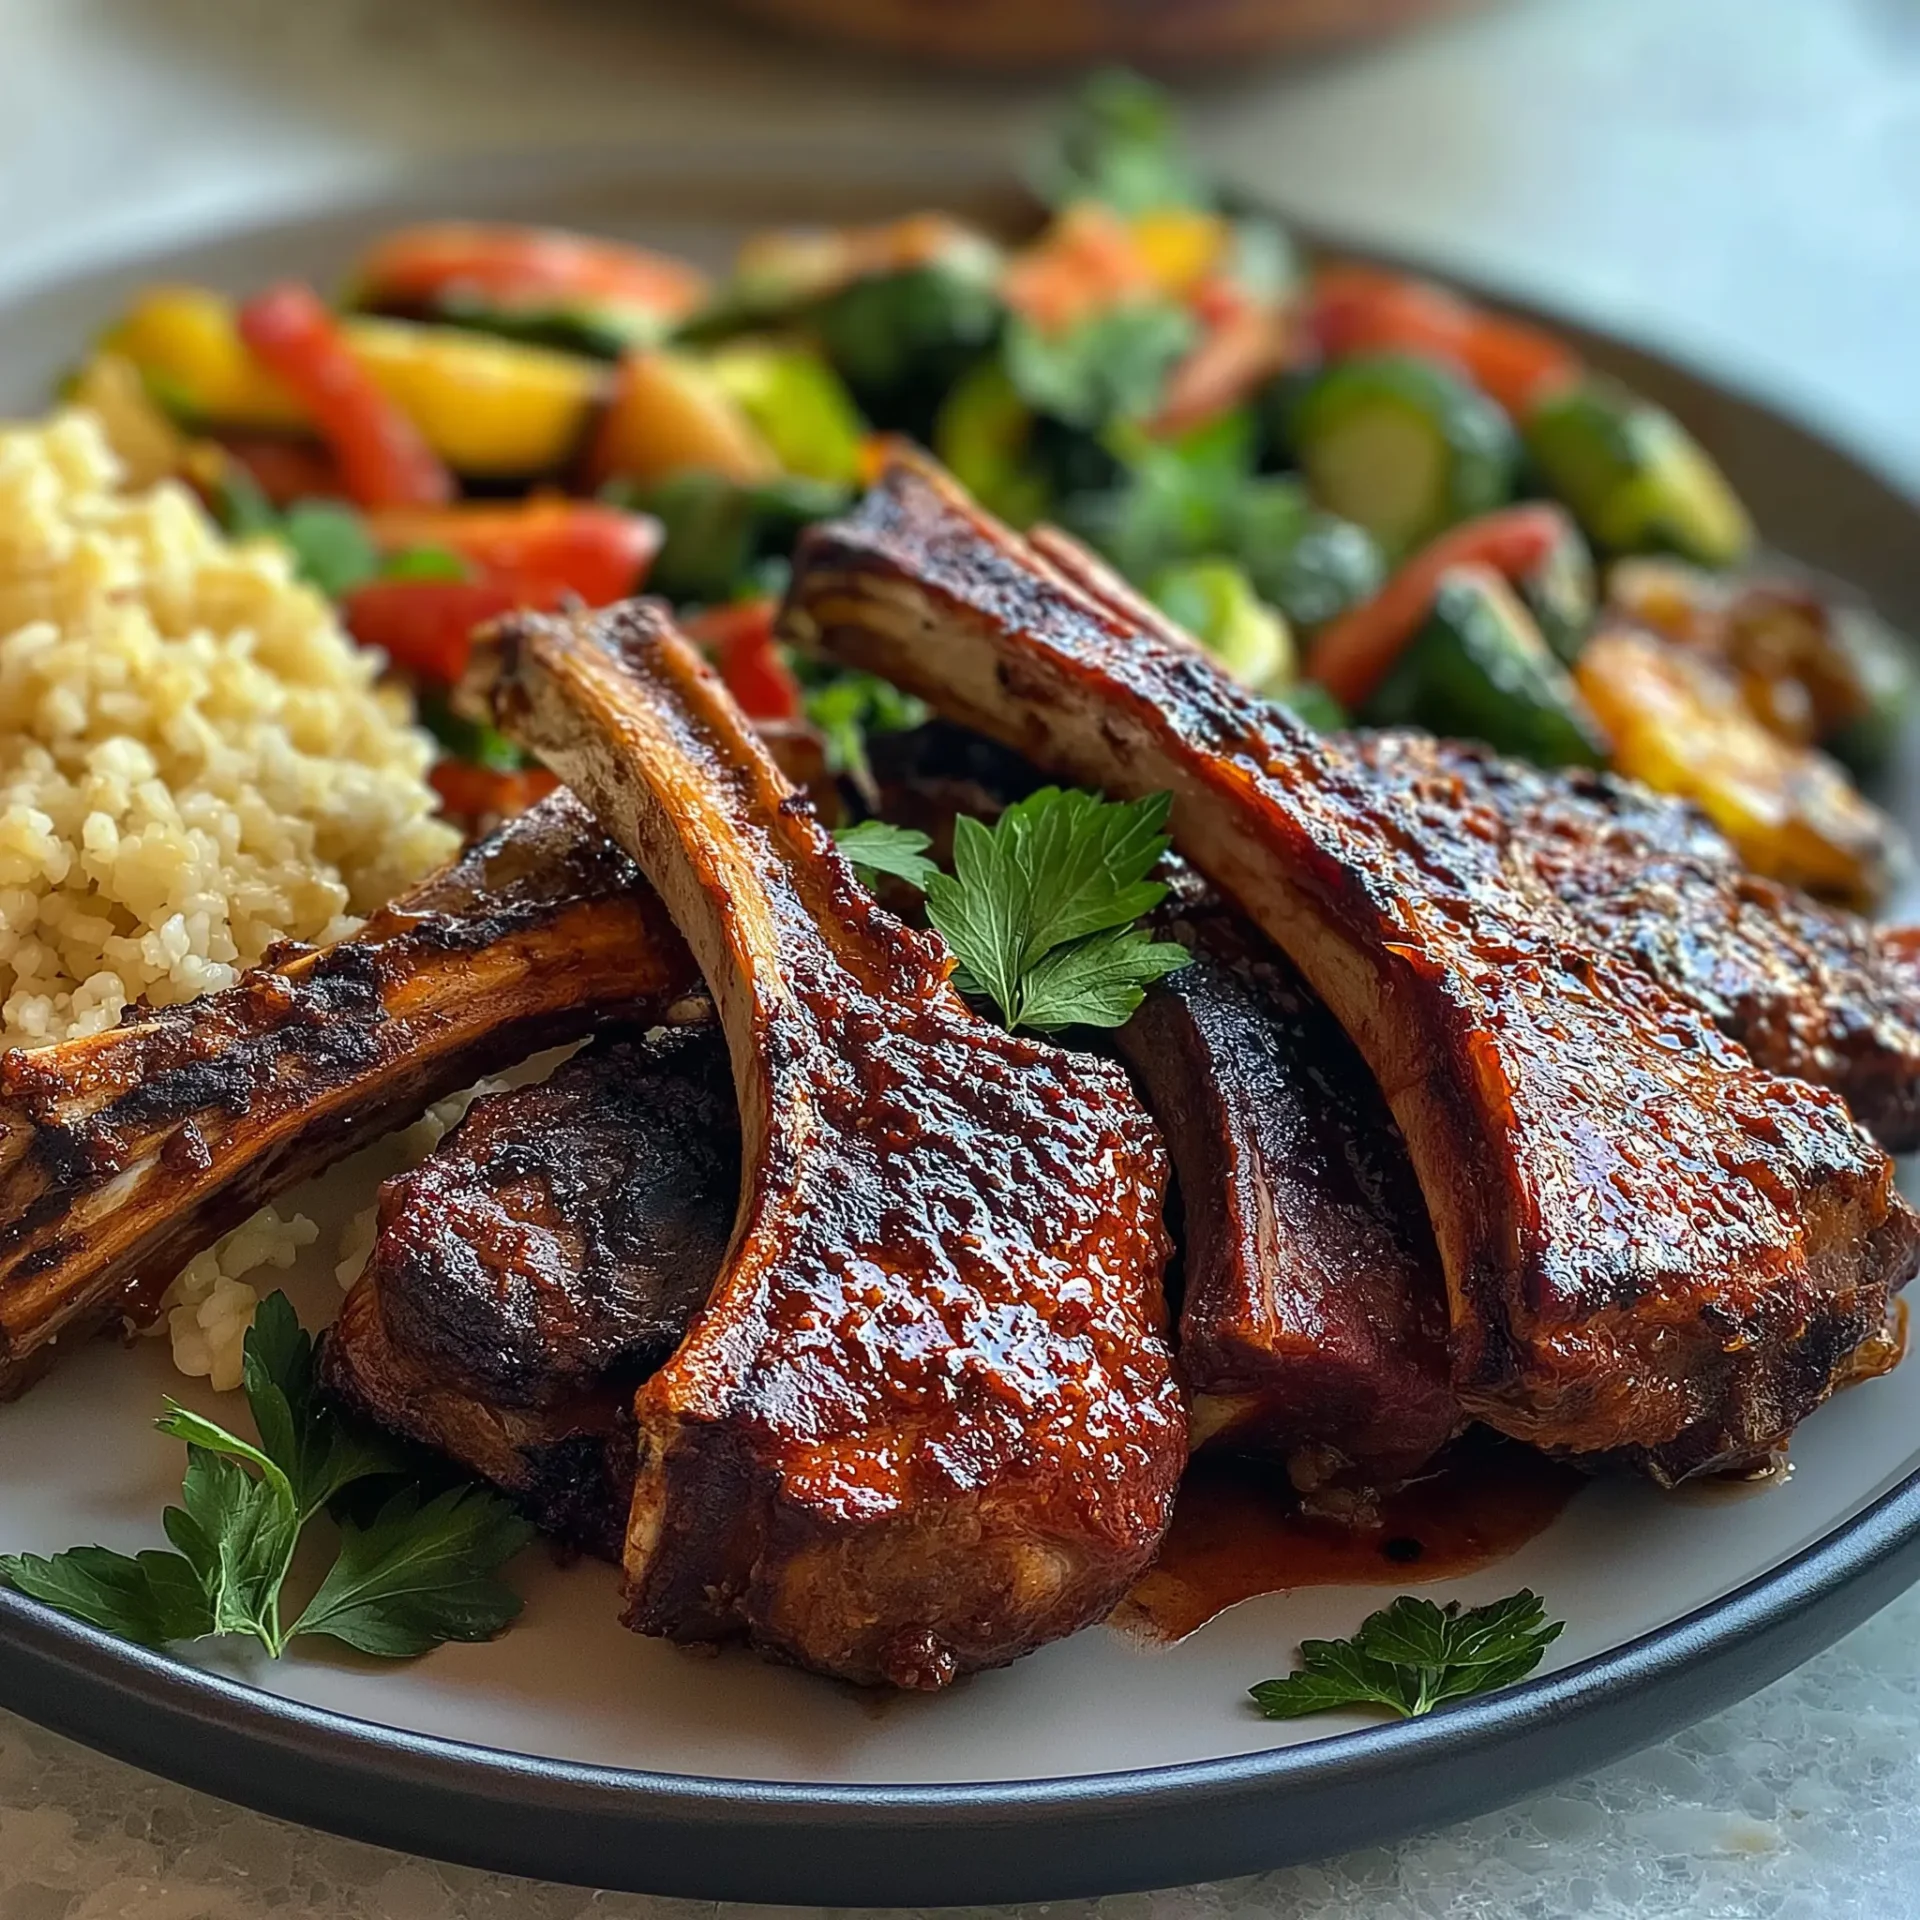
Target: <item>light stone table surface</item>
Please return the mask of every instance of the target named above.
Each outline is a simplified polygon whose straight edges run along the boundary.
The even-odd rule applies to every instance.
[[[1556,301],[1782,398],[1920,489],[1920,0],[1536,0],[1383,52],[1209,87],[1194,114],[1206,146],[1237,176],[1317,219]],[[0,0],[0,290],[110,249],[322,197],[424,154],[744,135],[871,142],[918,139],[1013,152],[1044,110],[1045,90],[858,67],[738,39],[709,18],[714,8],[538,0]],[[1753,1700],[1623,1765],[1450,1832],[1265,1878],[1096,1903],[1101,1920],[1203,1920],[1236,1913],[1378,1920],[1688,1915],[1823,1920],[1920,1912],[1920,1595]],[[674,1920],[688,1904],[591,1894],[435,1866],[281,1825],[151,1779],[0,1714],[0,1920],[252,1920],[270,1913],[381,1917],[629,1915]]]

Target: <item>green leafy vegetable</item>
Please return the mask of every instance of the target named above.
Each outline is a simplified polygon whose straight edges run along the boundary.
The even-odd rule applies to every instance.
[[[382,574],[380,555],[360,515],[351,507],[336,501],[316,499],[297,501],[284,512],[274,532],[292,552],[299,576],[335,601]]]
[[[532,764],[532,757],[490,723],[474,720],[454,711],[443,692],[424,688],[415,696],[418,721],[439,742],[448,755],[494,773],[514,773]]]
[[[477,1641],[494,1637],[520,1612],[521,1599],[494,1577],[492,1571],[531,1542],[535,1531],[496,1497],[474,1486],[452,1488],[421,1504],[411,1488],[397,1493],[365,1528],[344,1521],[340,1554],[292,1630],[295,1635],[328,1635],[369,1654],[391,1658],[412,1657],[443,1641]]]
[[[1061,331],[1046,331],[1020,316],[1009,320],[1002,348],[1005,367],[1015,392],[1032,408],[1074,426],[1093,430],[1116,420],[1138,420],[1152,414],[1161,399],[1169,373],[1193,343],[1198,326],[1191,314],[1170,302],[1131,301],[1092,315]]]
[[[1043,197],[1056,206],[1089,199],[1101,201],[1126,215],[1170,208],[1211,206],[1214,197],[1203,173],[1183,149],[1173,104],[1162,91],[1131,72],[1113,69],[1088,79],[1034,168],[1034,184]]]
[[[1046,787],[1008,808],[992,829],[965,815],[956,822],[954,875],[930,875],[926,885],[928,917],[960,962],[957,983],[994,1001],[1008,1027],[1051,1031],[1071,1025],[1121,1025],[1138,1006],[1146,985],[1187,962],[1185,948],[1156,940],[1133,924],[1164,897],[1165,887],[1146,878],[1169,844],[1162,831],[1171,800],[1165,794],[1112,804],[1088,793]]]
[[[1543,1601],[1525,1589],[1500,1601],[1463,1611],[1458,1601],[1443,1606],[1406,1595],[1368,1617],[1348,1640],[1302,1642],[1299,1668],[1290,1676],[1258,1683],[1249,1692],[1263,1714],[1276,1720],[1359,1706],[1377,1706],[1406,1719],[1421,1715],[1444,1703],[1510,1685],[1532,1673],[1564,1625],[1547,1621]]]
[[[870,889],[879,874],[897,878],[922,891],[939,871],[935,863],[925,857],[930,841],[925,833],[872,818],[834,831],[833,839]]]
[[[925,703],[878,676],[860,670],[834,669],[803,661],[801,671],[807,683],[802,701],[808,721],[821,733],[828,771],[851,776],[863,789],[872,790],[872,774],[867,747],[869,735],[904,731],[923,724],[930,713]]]
[[[493,1493],[457,1486],[422,1503],[417,1488],[402,1488],[365,1527],[343,1518],[341,1550],[317,1593],[291,1628],[283,1626],[283,1590],[304,1528],[351,1488],[405,1471],[401,1454],[382,1437],[346,1427],[318,1395],[313,1346],[282,1292],[261,1301],[245,1343],[243,1383],[259,1437],[257,1445],[168,1398],[158,1427],[189,1447],[181,1505],[165,1509],[162,1523],[175,1551],[147,1551],[131,1557],[92,1545],[53,1556],[0,1555],[0,1579],[76,1618],[150,1646],[232,1632],[252,1636],[277,1658],[295,1635],[325,1634],[389,1658],[411,1656],[442,1640],[488,1638],[517,1614],[521,1602],[493,1575],[533,1534]]]

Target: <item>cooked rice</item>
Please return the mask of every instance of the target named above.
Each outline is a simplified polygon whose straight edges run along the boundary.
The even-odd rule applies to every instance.
[[[46,423],[0,428],[0,1044],[33,1045],[110,1027],[133,1000],[172,1004],[227,986],[277,940],[326,941],[448,857],[457,842],[423,777],[433,753],[400,690],[378,686],[379,659],[352,646],[321,596],[293,580],[287,555],[270,542],[229,543],[185,489],[169,483],[127,492],[97,420],[70,412]]]
[[[209,1378],[213,1388],[225,1391],[241,1384],[245,1337],[261,1295],[244,1277],[265,1266],[285,1270],[293,1265],[299,1251],[317,1240],[319,1229],[311,1219],[298,1212],[284,1219],[269,1205],[194,1258],[173,1282],[162,1302],[166,1317],[149,1330],[167,1327],[174,1365],[187,1376]]]

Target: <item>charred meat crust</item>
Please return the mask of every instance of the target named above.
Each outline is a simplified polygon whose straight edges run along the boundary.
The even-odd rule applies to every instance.
[[[449,1455],[514,1495],[549,1532],[617,1560],[634,1476],[630,1399],[639,1382],[674,1350],[709,1290],[727,1244],[739,1188],[738,1123],[723,1041],[714,1025],[600,1038],[541,1083],[482,1098],[425,1162],[383,1188],[376,1247],[324,1349],[326,1381],[382,1424]]]
[[[118,1029],[51,1047],[0,1056],[0,1391],[18,1391],[54,1348],[119,1317],[150,1318],[169,1280],[191,1256],[281,1191],[472,1079],[615,1019],[651,1018],[699,983],[691,958],[635,869],[569,796],[555,795],[374,916],[358,934],[326,950],[280,950],[233,988],[172,1009],[133,1011]]]
[[[1445,1285],[1419,1190],[1399,1132],[1351,1043],[1287,961],[1218,904],[1175,911],[1167,928],[1195,951],[1192,964],[1155,987],[1116,1042],[1167,1139],[1177,1175],[1184,1259],[1177,1362],[1188,1391],[1196,1445],[1288,1454],[1298,1480],[1311,1487],[1337,1475],[1378,1485],[1404,1478],[1432,1458],[1463,1420],[1448,1379]]]
[[[743,1188],[735,1237],[711,1296],[682,1345],[636,1395],[638,1470],[626,1550],[630,1624],[679,1639],[745,1636],[766,1651],[851,1680],[926,1687],[1005,1661],[1102,1616],[1150,1560],[1163,1534],[1186,1449],[1186,1425],[1164,1338],[1164,1153],[1118,1067],[1003,1032],[972,1015],[948,984],[945,950],[882,911],[763,751],[711,672],[658,609],[642,604],[571,620],[524,618],[507,625],[489,664],[495,719],[548,760],[649,873],[703,965],[728,1041],[742,1118]]]
[[[1355,1040],[1407,1136],[1446,1267],[1455,1388],[1468,1412],[1517,1437],[1567,1452],[1628,1454],[1666,1480],[1773,1446],[1833,1387],[1843,1358],[1882,1330],[1890,1292],[1911,1274],[1920,1246],[1886,1158],[1832,1092],[1762,1070],[1698,1010],[1595,941],[1514,849],[1515,828],[1484,800],[1386,781],[1348,746],[1324,741],[1239,686],[1072,542],[1050,534],[1027,543],[990,520],[936,469],[901,459],[853,515],[804,538],[784,620],[789,635],[885,676],[1056,773],[1119,793],[1172,790],[1175,844],[1291,957]]]
[[[1508,825],[1508,848],[1596,945],[1625,958],[1704,1014],[1767,1069],[1840,1091],[1857,1119],[1893,1153],[1920,1148],[1920,929],[1888,930],[1743,869],[1730,843],[1696,809],[1609,774],[1578,770],[1552,774],[1501,758],[1482,747],[1399,731],[1353,736],[1346,746],[1391,786],[1428,788],[1441,802],[1493,808]]]

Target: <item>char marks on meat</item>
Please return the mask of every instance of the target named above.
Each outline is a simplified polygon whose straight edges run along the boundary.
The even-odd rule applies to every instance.
[[[1766,1068],[1835,1089],[1846,1097],[1856,1119],[1894,1153],[1920,1148],[1920,929],[1889,930],[1743,869],[1732,846],[1697,809],[1615,776],[1581,770],[1553,774],[1499,757],[1482,747],[1402,732],[1353,735],[1347,747],[1390,786],[1424,789],[1429,804],[1493,808],[1505,823],[1507,849],[1593,943],[1632,962],[1704,1013]]]
[[[427,1160],[382,1189],[376,1247],[323,1351],[326,1383],[385,1426],[438,1449],[512,1494],[549,1533],[617,1560],[634,1478],[630,1402],[637,1385],[675,1349],[713,1284],[730,1234],[739,1188],[738,1122],[723,1040],[712,1024],[600,1039],[540,1083],[482,1098]]]
[[[1882,1334],[1891,1291],[1914,1270],[1920,1227],[1894,1190],[1892,1165],[1833,1092],[1762,1069],[1698,1010],[1600,942],[1514,847],[1515,826],[1481,797],[1386,778],[1348,745],[1324,741],[1239,685],[1081,549],[1057,534],[1024,541],[996,524],[937,471],[902,459],[851,517],[804,539],[785,618],[790,634],[848,663],[877,671],[1058,775],[1124,795],[1170,789],[1176,846],[1288,953],[1354,1039],[1407,1137],[1448,1279],[1453,1383],[1469,1414],[1551,1450],[1631,1457],[1665,1480],[1750,1459],[1778,1445]]]
[[[1154,1555],[1186,1452],[1186,1424],[1163,1333],[1165,1154],[1119,1067],[991,1027],[953,992],[945,949],[882,911],[756,740],[716,678],[659,610],[643,604],[576,618],[509,621],[488,656],[495,721],[545,757],[649,874],[702,964],[727,1036],[741,1112],[744,1185],[732,1247],[687,1339],[635,1396],[637,1475],[625,1555],[631,1625],[688,1641],[745,1635],[763,1648],[846,1679],[930,1688],[1101,1618]]]
[[[1193,963],[1154,987],[1116,1042],[1167,1139],[1177,1175],[1185,1273],[1177,1350],[1197,1446],[1283,1453],[1303,1491],[1337,1481],[1391,1484],[1423,1466],[1462,1423],[1448,1376],[1445,1293],[1437,1253],[1405,1146],[1374,1084],[1343,1032],[1281,954],[1199,887],[1165,921],[1194,952]]]
[[[549,798],[374,915],[355,936],[326,949],[281,949],[232,988],[171,1009],[133,1009],[117,1029],[0,1059],[0,1393],[19,1391],[64,1343],[120,1317],[150,1321],[170,1280],[195,1253],[288,1187],[473,1080],[610,1021],[656,1018],[699,984],[692,958],[633,866],[566,794]]]

